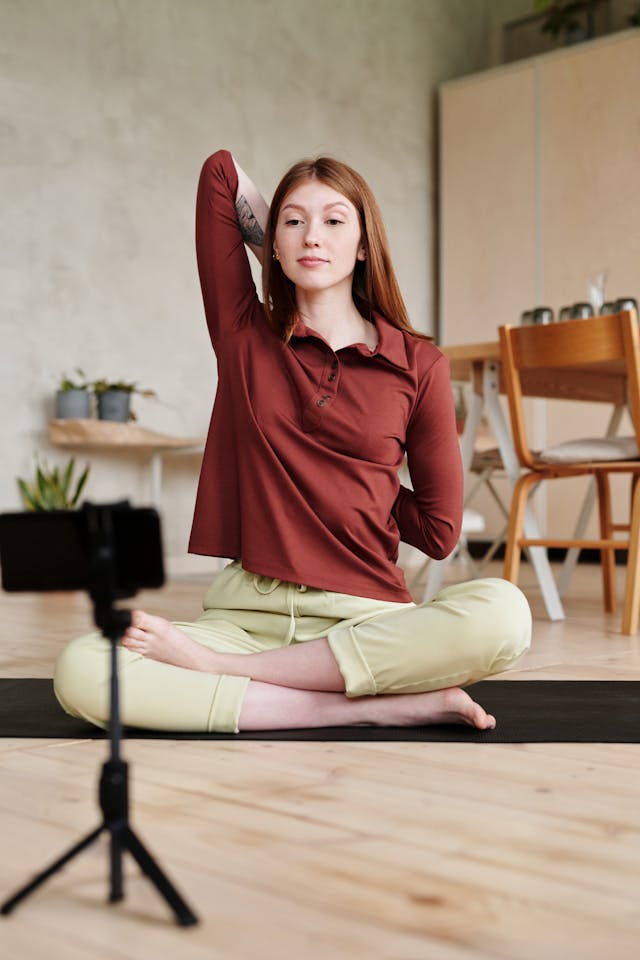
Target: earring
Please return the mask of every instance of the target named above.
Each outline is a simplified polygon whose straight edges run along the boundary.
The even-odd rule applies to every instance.
[[[279,256],[276,250],[274,248],[272,255],[273,259],[277,261],[279,260]]]

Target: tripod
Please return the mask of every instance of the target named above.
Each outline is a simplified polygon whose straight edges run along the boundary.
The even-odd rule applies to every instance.
[[[123,853],[128,851],[174,912],[176,921],[183,926],[195,925],[198,920],[165,874],[131,828],[128,815],[128,764],[120,758],[121,726],[119,708],[119,689],[117,663],[117,643],[131,622],[130,611],[112,607],[115,598],[123,593],[116,588],[115,549],[110,514],[98,507],[86,505],[91,545],[91,565],[90,592],[94,605],[94,618],[103,635],[111,641],[110,658],[110,757],[103,765],[99,785],[99,802],[103,816],[101,824],[68,850],[0,906],[0,914],[7,915],[25,898],[97,839],[106,830],[110,835],[110,902],[118,902],[124,898],[122,863]]]

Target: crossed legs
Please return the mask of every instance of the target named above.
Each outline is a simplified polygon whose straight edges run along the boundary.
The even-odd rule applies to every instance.
[[[172,665],[219,675],[250,677],[239,718],[239,728],[243,730],[363,724],[386,725],[409,725],[449,722],[466,723],[480,729],[495,728],[495,718],[488,714],[460,688],[450,688],[424,693],[348,698],[345,694],[345,682],[326,638],[252,654],[219,653],[191,639],[175,625],[161,618],[134,610],[131,626],[123,637],[123,646],[130,651]]]
[[[210,588],[204,615],[194,623],[174,624],[141,611],[134,611],[131,626],[121,640],[122,720],[128,725],[163,730],[241,730],[371,724],[371,725],[423,725],[428,723],[457,722],[489,730],[496,722],[462,688],[487,676],[509,669],[527,650],[531,636],[531,615],[524,594],[506,580],[488,579],[445,587],[429,604],[397,604],[380,612],[356,599],[343,597],[344,619],[335,620],[335,599],[331,594],[324,608],[313,595],[305,612],[305,596],[297,595],[295,585],[282,586],[279,601],[268,583],[258,582],[277,619],[250,605],[265,598],[258,598],[249,577],[237,568],[222,574],[222,585]],[[72,641],[58,656],[53,689],[67,712],[103,726],[108,721],[108,643],[98,633]],[[290,616],[301,616],[298,641],[288,644],[285,635]],[[236,605],[231,611],[221,607],[214,590]]]

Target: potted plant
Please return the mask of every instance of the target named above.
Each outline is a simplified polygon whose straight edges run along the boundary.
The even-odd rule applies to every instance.
[[[139,388],[135,382],[117,381],[109,381],[104,378],[93,383],[93,389],[97,397],[98,415],[99,419],[124,422],[137,419],[131,408],[131,397],[134,392],[145,397],[155,397],[156,393],[152,390]]]
[[[569,45],[585,41],[595,36],[595,8],[602,0],[534,0],[534,10],[545,14],[540,32],[548,34],[556,40],[562,35],[565,43]]]
[[[63,469],[57,467],[49,468],[46,464],[42,465],[36,460],[36,474],[33,482],[28,482],[21,478],[17,478],[22,500],[27,510],[36,511],[59,510],[69,510],[75,507],[88,478],[91,466],[87,463],[74,488],[73,477],[75,461],[72,457]]]
[[[91,414],[91,397],[89,389],[90,385],[87,381],[84,372],[77,367],[75,371],[77,378],[71,379],[64,373],[56,394],[56,418],[60,419],[79,418],[89,418]]]

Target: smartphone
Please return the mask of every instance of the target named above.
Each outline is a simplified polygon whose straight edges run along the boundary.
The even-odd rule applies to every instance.
[[[84,504],[79,510],[8,513],[0,515],[0,561],[3,589],[15,592],[92,590],[96,574],[96,552],[107,550],[114,597],[123,598],[133,596],[140,588],[158,588],[164,584],[164,568],[159,514],[152,508],[133,508],[126,501],[112,504]]]

